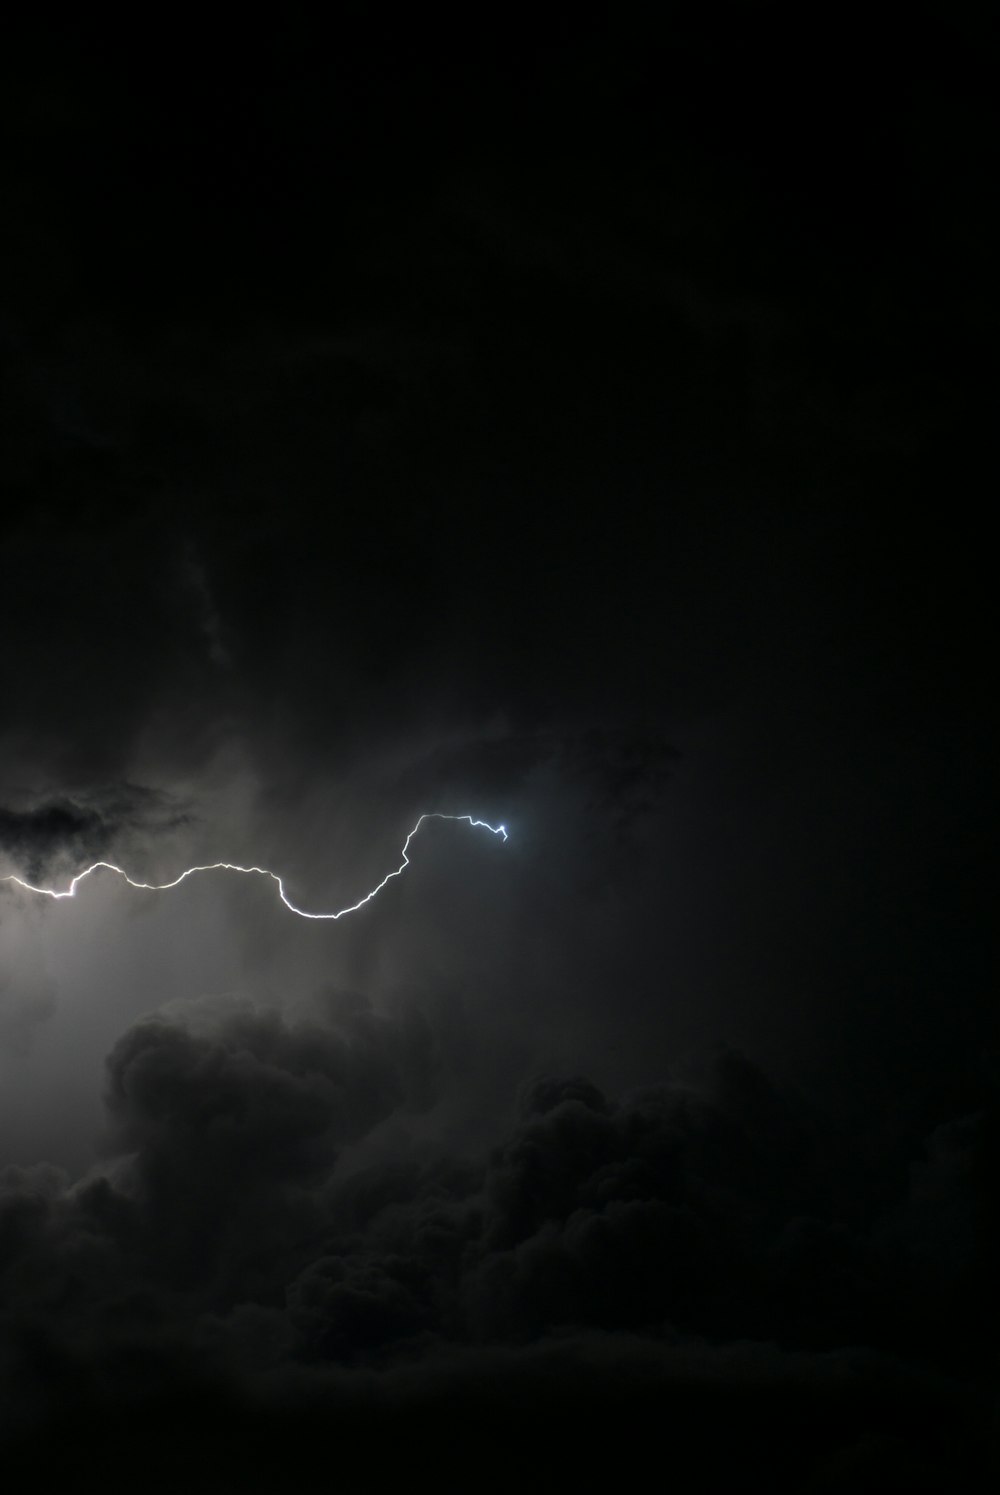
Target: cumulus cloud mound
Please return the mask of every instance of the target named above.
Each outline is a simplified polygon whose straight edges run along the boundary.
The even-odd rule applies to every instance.
[[[970,1223],[997,1140],[995,1119],[984,1113],[932,1140],[910,1185],[886,1199],[877,1166],[803,1102],[780,1091],[743,1057],[723,1052],[704,1091],[665,1084],[615,1102],[584,1078],[534,1080],[504,1141],[479,1162],[419,1151],[342,1170],[345,1152],[391,1117],[428,1107],[435,1095],[436,1055],[431,1028],[415,1016],[389,1020],[359,1003],[330,1023],[229,1004],[145,1019],[120,1038],[107,1061],[110,1161],[101,1173],[74,1185],[49,1166],[0,1174],[0,1381],[9,1467],[65,1479],[80,1456],[104,1459],[127,1448],[168,1489],[195,1450],[203,1488],[303,1488],[320,1448],[334,1449],[343,1488],[399,1474],[413,1457],[489,1488],[502,1488],[529,1456],[570,1477],[589,1467],[611,1476],[626,1444],[644,1457],[666,1440],[674,1469],[725,1479],[750,1458],[778,1490],[839,1477],[835,1469],[889,1466],[920,1490],[929,1470],[961,1469],[981,1417],[980,1392],[960,1396],[955,1364],[972,1374],[967,1327],[990,1278]],[[956,1190],[968,1196],[970,1229],[961,1241],[937,1227],[953,1220]]]

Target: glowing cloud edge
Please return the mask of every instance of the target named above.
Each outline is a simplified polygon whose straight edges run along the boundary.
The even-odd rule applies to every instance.
[[[268,869],[256,866],[245,866],[224,862],[189,867],[173,880],[162,884],[152,884],[133,880],[121,867],[106,861],[97,861],[73,877],[68,887],[63,891],[35,886],[14,874],[0,878],[0,882],[14,883],[26,891],[57,900],[74,897],[79,884],[98,870],[108,870],[120,876],[133,888],[152,891],[164,891],[176,887],[196,873],[220,870],[267,877],[276,883],[281,901],[293,913],[305,919],[321,921],[337,920],[360,909],[375,898],[390,881],[400,876],[410,864],[408,852],[411,843],[425,820],[436,819],[467,823],[474,828],[483,828],[506,841],[509,835],[504,824],[495,826],[468,814],[454,815],[437,812],[426,812],[420,816],[406,838],[402,848],[400,865],[354,904],[333,912],[310,912],[295,906],[286,894],[282,878]]]

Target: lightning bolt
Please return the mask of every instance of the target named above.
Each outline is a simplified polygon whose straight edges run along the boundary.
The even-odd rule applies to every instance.
[[[333,912],[310,912],[296,906],[287,895],[282,878],[268,869],[255,866],[248,867],[224,862],[189,867],[172,881],[157,884],[135,881],[120,866],[104,861],[97,861],[73,877],[67,888],[62,891],[36,886],[13,874],[0,878],[0,882],[11,882],[30,892],[56,900],[74,898],[78,885],[98,870],[108,870],[123,878],[131,887],[144,890],[163,891],[175,888],[196,873],[224,871],[268,877],[276,884],[281,902],[294,914],[309,920],[338,920],[360,909],[375,898],[389,882],[401,875],[410,864],[408,853],[410,845],[425,820],[436,819],[468,823],[472,827],[485,829],[507,841],[508,835],[505,825],[494,826],[470,815],[452,815],[428,811],[421,815],[407,836],[402,848],[400,865],[354,904]]]

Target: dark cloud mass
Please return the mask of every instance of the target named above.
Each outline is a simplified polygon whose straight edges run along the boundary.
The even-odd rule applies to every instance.
[[[469,1418],[477,1436],[503,1441],[490,1462],[510,1478],[513,1458],[531,1458],[527,1428],[549,1419],[578,1445],[581,1407],[618,1422],[625,1397],[636,1453],[668,1435],[677,1468],[731,1471],[713,1428],[726,1416],[770,1479],[818,1477],[829,1461],[875,1468],[886,1458],[933,1489],[969,1470],[969,1440],[989,1395],[967,1384],[970,1324],[993,1276],[988,1243],[975,1229],[996,1167],[996,1117],[987,1109],[928,1137],[910,1168],[772,1084],[743,1056],[722,1051],[700,1087],[666,1083],[613,1102],[586,1079],[532,1081],[522,1091],[519,1117],[486,1160],[471,1162],[429,1153],[357,1165],[338,1181],[337,1157],[396,1110],[428,1103],[428,1033],[422,1023],[382,1021],[362,1006],[331,1029],[241,1008],[142,1022],[119,1040],[107,1063],[112,1159],[74,1185],[48,1166],[5,1171],[1,1211],[7,1435],[37,1458],[32,1425],[41,1415],[68,1433],[84,1417],[94,1449],[108,1454],[100,1423],[123,1415],[140,1430],[199,1399],[210,1461],[220,1457],[236,1404],[248,1400],[260,1422],[312,1452],[326,1418],[351,1425],[337,1440],[343,1475],[361,1480],[368,1434],[399,1415],[420,1424],[418,1449],[446,1436],[442,1465],[477,1453],[468,1425],[448,1436],[441,1419]],[[247,1446],[227,1453],[234,1479],[250,1475]],[[909,1418],[927,1419],[913,1452]],[[54,1474],[64,1467],[58,1450],[42,1462]],[[167,1451],[163,1481],[179,1477]],[[611,1459],[596,1428],[598,1462]],[[312,1488],[304,1463],[291,1476]]]
[[[90,792],[88,804],[67,798],[51,799],[24,809],[0,806],[0,848],[26,878],[37,879],[50,870],[54,859],[69,865],[75,873],[90,860],[106,855],[118,837],[141,829],[145,834],[167,831],[185,823],[185,814],[170,804],[167,795],[139,786],[124,784],[113,790]]]
[[[986,1492],[1000,1471],[997,1365],[1000,1131],[988,814],[996,753],[986,722],[993,564],[982,500],[995,489],[991,375],[997,331],[995,28],[969,7],[913,4],[899,20],[767,5],[494,17],[489,26],[352,5],[221,26],[206,15],[14,24],[0,64],[0,391],[0,1462],[13,1487],[200,1490],[583,1489],[651,1482],[682,1492]],[[56,903],[7,879],[60,884],[98,858],[152,883],[218,860],[273,869],[302,908],[343,908],[382,881],[422,811],[505,823],[509,840],[428,821],[405,874],[340,923],[296,919],[266,879],[211,872],[156,894],[101,872]]]

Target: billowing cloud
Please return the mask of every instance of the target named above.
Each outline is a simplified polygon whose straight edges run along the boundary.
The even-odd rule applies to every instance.
[[[192,1005],[136,1024],[116,1045],[107,1062],[108,1156],[99,1173],[73,1185],[50,1167],[5,1170],[0,1188],[0,1274],[9,1436],[24,1438],[37,1417],[65,1419],[125,1394],[140,1427],[158,1408],[196,1399],[248,1427],[258,1414],[273,1431],[291,1417],[312,1436],[312,1408],[376,1426],[389,1409],[436,1427],[445,1409],[465,1405],[471,1426],[491,1429],[503,1415],[548,1419],[547,1447],[577,1397],[617,1425],[627,1387],[642,1440],[659,1395],[694,1421],[676,1434],[681,1455],[721,1470],[729,1455],[700,1445],[715,1415],[730,1416],[737,1396],[750,1447],[775,1434],[781,1401],[791,1396],[805,1422],[767,1456],[817,1470],[855,1436],[861,1461],[885,1456],[862,1447],[870,1418],[898,1438],[904,1467],[913,1455],[903,1422],[921,1408],[953,1433],[961,1417],[947,1374],[955,1339],[943,1309],[968,1311],[989,1275],[985,1260],[970,1262],[962,1300],[955,1300],[952,1247],[928,1232],[928,1201],[939,1188],[964,1188],[973,1209],[981,1183],[950,1163],[983,1129],[978,1120],[928,1144],[927,1165],[908,1194],[822,1115],[735,1053],[722,1052],[704,1085],[664,1084],[615,1101],[585,1079],[536,1079],[523,1090],[519,1119],[488,1157],[460,1159],[435,1150],[373,1157],[351,1151],[388,1121],[423,1109],[435,1099],[434,1037],[423,1021],[380,1018],[363,1003],[339,1003],[296,1021],[237,1002]],[[123,1393],[126,1365],[137,1377]]]

